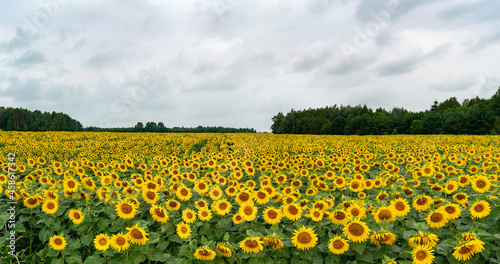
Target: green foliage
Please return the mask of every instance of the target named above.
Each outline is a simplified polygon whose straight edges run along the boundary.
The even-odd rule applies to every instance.
[[[83,127],[81,123],[73,119],[66,114],[53,112],[51,113],[45,112],[43,114],[40,110],[32,111],[21,108],[9,108],[0,107],[0,129],[7,131],[82,131]]]
[[[411,125],[410,130],[411,134],[420,134],[422,132],[423,128],[421,120],[413,120]]]

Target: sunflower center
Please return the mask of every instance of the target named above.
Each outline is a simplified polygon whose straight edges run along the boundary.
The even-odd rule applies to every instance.
[[[320,217],[320,213],[316,211],[313,213],[314,217],[318,218],[316,217]]]
[[[447,186],[448,191],[449,190],[453,190],[454,188],[455,187],[451,184]]]
[[[247,215],[251,215],[253,212],[253,210],[251,206],[246,206],[244,209],[244,213]]]
[[[182,196],[187,196],[188,195],[188,191],[186,189],[182,189],[180,193],[181,193]]]
[[[102,247],[103,246],[107,244],[107,239],[103,238],[102,237],[99,241],[99,243]]]
[[[75,183],[72,181],[68,181],[67,185],[68,185],[69,188],[74,188],[75,187]]]
[[[416,254],[416,256],[417,260],[421,260],[419,261],[426,259],[427,255],[428,254],[424,251],[418,251]]]
[[[391,218],[392,216],[392,214],[390,210],[389,210],[383,209],[385,210],[381,210],[378,216],[379,216],[380,219],[385,219],[387,220]]]
[[[123,246],[126,242],[125,238],[121,237],[118,237],[116,240],[116,244],[120,245],[118,246]]]
[[[432,214],[430,218],[432,222],[441,222],[439,221],[443,220],[443,215],[440,213],[436,212]]]
[[[77,212],[76,211],[73,215],[73,218],[77,219],[77,220],[81,218],[80,214]]]
[[[62,245],[63,243],[62,239],[58,238],[57,237],[54,241],[54,244],[58,245]]]
[[[480,188],[484,188],[486,184],[485,183],[484,181],[480,180],[481,181],[477,181],[476,186]]]
[[[342,249],[344,247],[344,243],[340,240],[335,240],[333,243],[333,248],[338,249]]]
[[[396,204],[395,208],[399,211],[403,211],[405,208],[405,204],[402,202],[398,201]]]
[[[461,200],[465,199],[465,195],[461,194],[459,194],[455,197],[459,200]]]
[[[291,205],[290,207],[289,205],[288,211],[290,214],[295,215],[298,213],[298,209],[293,205]]]
[[[37,199],[33,198],[29,198],[31,199],[28,199],[28,204],[33,205],[37,203]]]
[[[382,200],[388,196],[385,194],[381,194],[379,197],[380,200]]]
[[[164,217],[165,215],[163,211],[164,210],[162,210],[158,208],[155,209],[155,214],[159,217]]]
[[[357,223],[352,223],[349,227],[348,229],[351,234],[355,236],[361,236],[364,232],[364,227],[361,225]]]
[[[183,233],[187,233],[188,232],[187,228],[183,226],[181,229],[182,234]]]
[[[260,199],[265,199],[266,198],[266,194],[264,192],[260,191],[257,193],[257,197]]]
[[[378,237],[378,241],[383,242],[385,242],[389,240],[390,238],[390,236],[386,234],[382,234]]]
[[[277,213],[274,211],[272,210],[267,213],[267,214],[269,218],[273,219],[277,218]]]
[[[419,205],[425,205],[427,203],[427,199],[422,197],[418,199],[417,199],[416,203]]]
[[[448,206],[444,209],[450,214],[451,214],[455,213],[456,209],[452,206]]]
[[[243,193],[239,195],[239,199],[242,201],[247,201],[249,199],[249,195],[247,193]]]
[[[478,212],[478,213],[483,211],[484,209],[484,207],[480,204],[479,204],[474,207],[474,211]]]
[[[302,243],[305,244],[309,243],[312,239],[311,235],[309,233],[305,232],[302,232],[298,234],[298,238],[297,240]]]
[[[359,185],[358,183],[354,183],[353,185],[352,183],[352,188],[355,189],[356,189],[360,186]]]
[[[131,232],[131,236],[135,239],[142,239],[143,237],[142,231],[141,233],[139,230],[135,229],[133,229]]]
[[[472,247],[468,246],[462,246],[459,251],[460,254],[465,254],[469,253],[472,249]]]
[[[55,204],[51,202],[47,204],[47,208],[50,209],[54,209],[55,208]]]
[[[147,195],[148,199],[151,199],[152,200],[156,198],[156,197],[155,193],[151,192],[148,192]]]
[[[258,246],[259,245],[257,241],[253,240],[246,240],[245,242],[245,246],[247,246],[249,248],[257,248]]]
[[[358,216],[360,213],[358,209],[356,208],[355,208],[351,210],[351,214],[354,216]]]
[[[193,214],[191,212],[187,212],[186,215],[187,218],[189,219],[193,218]]]
[[[130,214],[132,211],[132,206],[131,206],[128,204],[122,204],[121,207],[121,211],[125,214]]]
[[[210,256],[211,254],[211,252],[205,249],[202,249],[200,252],[201,255],[206,256]]]
[[[220,203],[219,205],[219,209],[224,210],[227,208],[227,204],[225,203]]]
[[[205,189],[206,187],[207,186],[203,183],[201,183],[198,185],[199,189]]]
[[[177,205],[177,203],[173,201],[169,203],[170,207],[174,207],[174,209]]]
[[[341,212],[336,212],[334,215],[334,216],[337,220],[341,220],[345,219],[346,216],[345,213]]]

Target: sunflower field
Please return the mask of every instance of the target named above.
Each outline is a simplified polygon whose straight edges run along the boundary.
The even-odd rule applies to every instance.
[[[500,263],[500,209],[497,191],[500,180],[500,136],[405,135],[385,136],[330,136],[251,134],[188,134],[60,132],[0,132],[0,146],[2,150],[0,181],[0,263],[266,263],[400,263],[404,264],[457,263]]]

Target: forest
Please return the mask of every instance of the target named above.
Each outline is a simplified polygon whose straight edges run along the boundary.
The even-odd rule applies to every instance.
[[[46,112],[42,112],[38,110],[32,111],[21,108],[12,108],[8,107],[6,108],[2,106],[0,109],[0,129],[6,131],[82,131],[83,127],[81,123],[73,119],[66,114],[53,112],[52,113]]]
[[[280,112],[272,118],[273,123],[271,127],[272,132],[276,134],[307,134],[368,135],[403,134],[495,134],[500,133],[500,86],[496,93],[489,99],[476,98],[466,99],[460,104],[455,96],[441,102],[435,101],[428,110],[417,112],[412,112],[402,108],[394,108],[389,111],[379,107],[374,111],[365,105],[349,106],[337,105],[314,109],[300,110],[292,110],[286,114]]]
[[[105,128],[91,127],[85,128],[85,131],[96,131],[103,132],[101,131],[112,132],[147,132],[170,133],[256,133],[256,130],[252,128],[233,128],[217,126],[218,127],[213,126],[213,127],[198,126],[193,128],[187,127],[176,127],[170,128],[165,126],[163,122],[156,123],[149,121],[145,126],[142,122],[138,122],[134,127],[116,128]]]

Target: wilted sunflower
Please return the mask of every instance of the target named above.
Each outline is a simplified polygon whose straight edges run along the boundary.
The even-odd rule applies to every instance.
[[[24,206],[30,209],[33,209],[40,205],[42,202],[42,200],[40,196],[38,194],[37,196],[33,196],[25,198],[23,201]]]
[[[458,246],[454,247],[454,250],[453,255],[456,260],[461,261],[466,261],[468,260],[475,254],[483,251],[484,247],[476,240],[471,240],[473,241],[465,241],[461,242]]]
[[[56,211],[57,213],[58,207],[59,205],[57,201],[53,200],[45,200],[42,205],[42,211],[46,213],[47,214],[54,214]]]
[[[146,244],[146,243],[148,240],[146,231],[139,227],[139,223],[136,224],[136,225],[130,228],[129,227],[125,228],[129,231],[126,235],[129,237],[130,243],[141,245]]]
[[[191,234],[191,228],[186,223],[182,222],[180,223],[178,223],[176,228],[177,234],[181,239],[185,239],[189,237]]]
[[[370,230],[367,225],[363,222],[358,220],[354,220],[345,226],[343,230],[344,235],[351,241],[361,243],[367,240],[369,236],[370,232]]]
[[[294,203],[290,203],[290,204],[285,205],[283,209],[283,213],[285,217],[293,221],[296,221],[302,218],[302,209],[299,204]]]
[[[162,207],[157,205],[153,205],[150,209],[149,211],[153,219],[158,222],[162,223],[166,223],[169,219],[169,217],[167,211]]]
[[[218,243],[216,248],[216,252],[220,254],[225,257],[231,257],[232,255],[231,249],[225,244],[221,243]]]
[[[75,224],[79,224],[83,222],[84,221],[84,217],[81,211],[80,210],[72,209],[71,209],[68,214],[68,216],[73,223]]]
[[[396,241],[396,237],[392,232],[386,231],[379,231],[370,236],[371,243],[375,244],[376,245],[381,244],[388,245],[392,245]]]
[[[189,208],[185,208],[182,213],[182,217],[183,221],[189,224],[194,223],[196,220],[196,212],[193,210]]]
[[[248,237],[239,243],[241,249],[245,252],[251,254],[255,254],[263,250],[262,242],[259,237]]]
[[[277,234],[272,234],[274,235],[269,235],[263,238],[263,242],[269,247],[271,247],[275,249],[280,249],[284,247],[283,242],[275,235]]]
[[[482,218],[488,216],[491,211],[491,207],[490,207],[489,203],[484,200],[476,201],[476,202],[470,206],[469,210],[471,215],[473,219]]]
[[[429,264],[433,263],[434,257],[433,250],[428,246],[423,246],[419,245],[414,248],[412,252],[413,262],[415,264]]]
[[[53,249],[58,251],[63,250],[66,246],[67,244],[65,238],[61,236],[55,235],[54,235],[50,238],[49,242],[49,246]]]
[[[110,246],[111,245],[110,241],[110,237],[106,234],[100,233],[93,240],[95,248],[98,250],[103,251],[107,250]]]
[[[279,223],[281,220],[282,214],[281,216],[281,211],[273,207],[269,207],[265,209],[263,213],[263,218],[265,222],[271,225],[273,225]]]
[[[137,211],[137,207],[133,204],[129,203],[125,201],[124,201],[117,203],[115,206],[115,212],[116,210],[118,216],[122,219],[133,219]]]
[[[123,250],[124,250],[128,249],[130,245],[128,237],[122,233],[117,233],[119,234],[113,235],[110,239],[110,243],[112,248],[119,252]]]
[[[199,260],[208,261],[212,260],[216,257],[216,253],[212,250],[206,247],[202,247],[200,248],[199,248],[195,251],[194,256]]]
[[[432,233],[418,233],[420,234],[414,236],[410,238],[408,242],[409,246],[413,248],[414,247],[419,245],[422,246],[428,246],[431,248],[436,246],[439,241],[439,240],[438,236]]]
[[[461,192],[462,193],[458,193],[454,195],[453,196],[453,200],[459,204],[465,207],[468,201],[469,196],[465,193]]]
[[[334,236],[329,242],[328,247],[331,252],[336,255],[340,255],[343,254],[348,251],[349,247],[349,245],[348,240],[344,239],[337,235],[338,236]]]

